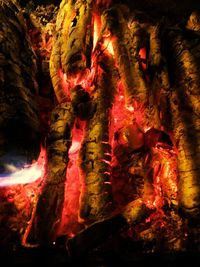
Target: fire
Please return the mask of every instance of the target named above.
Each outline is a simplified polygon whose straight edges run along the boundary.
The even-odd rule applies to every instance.
[[[80,186],[79,166],[78,162],[79,152],[81,144],[83,138],[85,123],[84,121],[77,120],[74,127],[72,131],[72,142],[71,146],[69,150],[69,161],[66,174],[65,197],[64,208],[63,208],[61,224],[59,231],[61,234],[65,233],[71,237],[76,234],[80,227],[78,222],[79,200],[80,190]]]
[[[111,37],[110,39],[108,35],[107,39],[106,37],[104,41],[104,46],[113,57],[114,55],[114,51],[112,41]]]
[[[101,183],[112,185],[114,198],[119,207],[123,207],[131,201],[138,199],[154,212],[154,218],[159,215],[164,215],[163,207],[169,199],[171,201],[176,200],[177,188],[176,160],[177,155],[173,146],[159,140],[159,138],[162,133],[161,129],[155,130],[145,122],[146,103],[138,100],[132,99],[130,104],[126,104],[126,91],[125,84],[122,77],[118,77],[114,102],[110,111],[109,141],[101,141],[102,144],[111,145],[111,153],[104,153],[107,157],[98,160],[106,164],[110,167],[103,169],[103,173],[111,177],[111,181],[105,181]],[[86,122],[76,118],[73,129],[70,134],[72,135],[72,143],[68,152],[69,160],[67,164],[65,187],[65,198],[63,208],[60,228],[57,234],[65,234],[69,237],[73,237],[84,227],[82,223],[79,219],[80,200],[81,190],[83,191],[85,185],[82,184],[80,172],[81,168],[79,155],[83,141]],[[106,53],[107,58],[114,60],[117,67],[116,54],[114,52],[114,47],[116,49],[115,37],[109,32],[101,32],[102,25],[101,16],[95,12],[93,15],[93,47],[91,53],[92,62],[90,68],[79,71],[68,77],[61,68],[58,71],[58,77],[61,83],[61,88],[66,96],[67,101],[70,101],[70,92],[75,86],[80,85],[91,95],[91,103],[94,99],[93,90],[95,91],[95,81],[100,72],[101,67],[98,61],[100,53]],[[32,183],[43,177],[46,160],[46,150],[41,148],[41,152],[37,161],[32,164],[21,169],[14,169],[10,176],[0,177],[0,187],[22,184]],[[146,76],[147,65],[146,61],[147,53],[145,46],[139,50],[139,61],[142,70]],[[137,188],[142,182],[143,186],[142,190]],[[151,222],[153,215],[145,221]],[[146,196],[144,192],[146,188]]]
[[[20,184],[25,184],[32,183],[43,177],[45,168],[46,158],[46,150],[43,148],[41,148],[41,151],[37,161],[33,163],[30,165],[25,165],[22,169],[18,169],[12,166],[8,166],[8,168],[12,169],[14,171],[9,175],[1,175],[0,178],[0,187],[4,187],[9,186]]]
[[[145,71],[147,69],[146,58],[147,54],[146,56],[146,47],[145,49],[144,47],[139,50],[139,55],[142,62],[141,63],[142,69]]]
[[[95,14],[94,13],[93,20],[93,52],[96,47],[97,42],[100,34],[101,26],[101,17],[99,15]]]

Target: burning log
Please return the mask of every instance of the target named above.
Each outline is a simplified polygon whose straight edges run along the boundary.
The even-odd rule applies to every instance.
[[[178,196],[179,206],[182,212],[182,214],[190,218],[195,217],[199,217],[200,203],[200,189],[199,174],[200,170],[199,163],[199,128],[198,126],[200,122],[199,119],[192,109],[190,105],[186,99],[177,92],[173,92],[171,98],[171,104],[173,117],[173,131],[174,137],[177,143],[178,153]]]
[[[74,112],[74,115],[81,119],[81,120],[85,120],[89,118],[92,113],[94,112],[95,106],[91,100],[91,98],[89,94],[81,85],[78,85],[71,89],[71,101]]]
[[[80,0],[82,1],[62,0],[60,7],[60,11],[57,18],[57,24],[56,31],[60,34],[59,38],[60,48],[61,62],[62,70],[66,73],[67,77],[87,68],[90,67],[90,58],[92,45],[91,24],[91,19],[92,1],[89,0],[87,1]]]
[[[82,75],[86,69],[90,67],[91,63],[92,38],[91,29],[91,9],[92,1],[82,1],[63,0],[60,5],[60,9],[57,16],[56,25],[56,33],[54,37],[54,42],[50,60],[50,73],[52,80],[53,85],[58,102],[64,102],[68,99],[67,95],[69,94],[68,89],[66,89],[67,85],[63,86],[63,78],[62,76],[64,73],[66,81],[70,83],[70,79],[77,75]]]
[[[142,77],[142,72],[139,71],[139,62],[135,61],[135,58],[132,58],[130,53],[132,47],[132,51],[135,51],[131,44],[131,35],[126,21],[124,18],[122,13],[119,8],[114,8],[114,7],[105,11],[102,16],[102,20],[104,21],[105,26],[105,30],[107,29],[114,36],[113,41],[113,46],[119,70],[119,72],[125,88],[126,100],[126,104],[131,103],[131,98],[137,99],[141,102],[146,102],[146,93],[147,95],[146,87],[144,83],[144,79]]]
[[[158,24],[154,26],[151,26],[150,29],[150,36],[149,40],[150,44],[149,45],[150,47],[149,52],[149,67],[152,68],[159,67],[161,62],[161,41],[159,36],[160,32],[160,25]]]
[[[135,21],[133,21],[130,26],[131,38],[131,43],[133,50],[131,50],[131,53],[133,57],[138,58],[139,56],[140,49],[146,46],[147,40],[147,34],[145,30],[140,26],[139,22]]]
[[[153,154],[152,156],[149,152],[146,156],[144,164],[144,190],[143,197],[144,201],[148,207],[153,208],[155,208],[154,204],[156,193],[155,195],[154,188],[154,169],[152,165],[152,160]]]
[[[39,109],[37,101],[37,94],[36,71],[35,56],[31,47],[29,36],[28,36],[24,18],[20,12],[20,8],[15,1],[7,1],[1,0],[0,3],[1,18],[0,16],[1,25],[0,62],[1,67],[0,72],[0,82],[1,86],[0,93],[0,140],[0,172],[6,172],[6,165],[11,164],[16,167],[22,167],[26,164],[29,164],[38,157],[40,150],[40,136]]]
[[[197,116],[199,116],[200,112],[199,101],[200,103],[200,81],[199,74],[200,66],[194,55],[190,52],[189,47],[189,43],[186,39],[185,40],[181,34],[182,33],[170,32],[169,37],[170,42],[174,60],[175,60],[175,75],[174,77],[175,81],[178,85],[178,91],[182,90],[185,96],[188,100],[193,108],[193,109]]]
[[[148,66],[147,71],[150,78],[151,88],[150,97],[150,101],[152,108],[154,116],[154,127],[167,133],[171,132],[172,128],[171,127],[171,115],[169,111],[170,109],[170,100],[169,102],[171,87],[170,80],[168,70],[168,65],[164,51],[164,46],[162,42],[162,37],[164,40],[164,34],[163,34],[166,24],[160,22],[155,25],[148,26],[149,38],[149,45]]]
[[[187,22],[186,28],[195,32],[200,32],[200,15],[198,11],[194,11],[190,16]]]
[[[178,153],[178,173],[179,171],[178,191],[179,205],[184,215],[191,217],[195,217],[199,216],[200,196],[199,169],[199,127],[200,123],[199,118],[199,108],[200,94],[199,96],[200,81],[198,73],[199,71],[199,65],[195,58],[188,48],[188,41],[184,39],[180,32],[176,33],[171,31],[168,36],[168,40],[170,43],[171,54],[173,55],[174,76],[173,76],[175,85],[170,100],[172,112],[173,134],[177,143]]]
[[[167,66],[166,65],[166,60],[163,59],[161,65],[154,74],[153,80],[152,82],[153,102],[155,106],[156,104],[157,110],[155,111],[159,112],[157,114],[158,117],[157,120],[158,129],[161,129],[168,133],[171,132],[171,115],[169,111],[170,109],[170,99],[169,101],[170,95],[170,84]]]
[[[149,216],[153,211],[153,209],[149,209],[145,204],[143,200],[140,198],[137,199],[127,204],[125,208],[124,209],[123,208],[122,215],[126,220],[129,225],[137,225],[135,224],[139,223]]]
[[[112,69],[114,64],[108,55],[103,54],[98,60],[95,87],[93,93],[93,102],[95,106],[95,111],[87,123],[85,135],[80,153],[80,158],[83,177],[80,205],[80,220],[82,219],[88,221],[94,221],[103,219],[109,215],[113,208],[112,191],[110,179],[111,166],[111,147],[109,141],[110,109],[112,105],[115,89],[115,84]]]
[[[121,230],[129,227],[124,217],[120,215],[118,215],[102,220],[100,220],[92,224],[85,229],[79,232],[75,237],[71,238],[67,241],[67,248],[70,256],[75,258],[80,256],[82,257],[87,255],[92,249],[97,248],[103,244],[107,239],[113,236]]]
[[[106,219],[97,221],[78,233],[75,237],[69,239],[67,243],[67,247],[69,254],[73,257],[82,256],[89,252],[93,249],[98,247],[102,245],[107,239],[112,238],[118,233],[129,230],[130,226],[133,226],[142,221],[149,216],[152,211],[147,208],[140,198],[136,200],[131,202],[122,210],[120,214],[115,215]]]
[[[139,123],[140,127],[144,130],[148,127],[150,123],[148,101],[148,97],[149,89],[142,70],[140,66],[140,60],[134,56],[134,51],[138,51],[138,47],[133,47],[132,43],[131,32],[125,19],[119,7],[114,7],[105,11],[102,16],[102,20],[104,24],[105,31],[110,32],[113,37],[112,39],[113,47],[121,79],[124,87],[125,93],[125,101],[127,108],[133,111],[135,109],[136,113],[143,113],[142,119]],[[138,45],[141,43],[137,41],[135,44]]]
[[[47,157],[48,163],[46,167],[45,181],[43,187],[42,191],[39,197],[34,217],[33,223],[30,230],[28,238],[25,243],[39,242],[39,244],[47,245],[54,241],[56,237],[56,233],[58,229],[60,222],[61,214],[63,206],[64,198],[64,192],[66,176],[66,171],[68,160],[68,152],[71,145],[71,130],[73,126],[74,122],[74,118],[73,111],[71,104],[67,103],[64,103],[59,105],[53,110],[51,118],[51,123],[49,135],[47,139]]]
[[[62,77],[60,77],[59,73],[60,67],[61,69],[60,62],[60,51],[59,40],[54,38],[54,42],[50,58],[49,66],[50,70],[50,74],[53,86],[57,100],[60,103],[66,102],[68,99],[67,95],[66,94],[63,89],[62,82]]]
[[[164,23],[160,22],[155,25],[151,25],[148,27],[149,37],[149,47],[148,62],[147,73],[148,73],[151,86],[150,95],[150,110],[152,114],[152,118],[154,119],[154,128],[167,132],[169,132],[171,123],[170,115],[168,111],[169,109],[169,99],[170,85],[167,64],[163,50],[161,38],[162,40],[162,34]]]

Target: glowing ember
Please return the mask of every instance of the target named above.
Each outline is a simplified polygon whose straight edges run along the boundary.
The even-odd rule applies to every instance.
[[[25,184],[32,183],[39,179],[39,178],[43,177],[45,167],[46,157],[46,152],[44,148],[42,148],[39,156],[38,160],[30,165],[24,166],[24,168],[20,169],[15,168],[13,167],[14,172],[9,175],[0,175],[0,187],[4,187],[19,184]],[[9,168],[11,167],[9,166],[8,166]]]
[[[81,145],[80,142],[77,141],[73,141],[71,146],[69,150],[69,155],[71,155],[75,153],[79,150]]]
[[[80,189],[80,183],[79,170],[78,157],[81,144],[83,137],[85,122],[83,121],[77,120],[74,127],[72,131],[72,144],[69,150],[69,161],[66,174],[65,197],[64,208],[63,208],[61,224],[59,231],[60,234],[66,234],[71,237],[80,230],[80,226],[78,222],[79,201]]]
[[[114,56],[114,51],[112,42],[111,38],[106,38],[104,41],[104,45],[105,47],[112,56]]]
[[[146,61],[146,48],[141,48],[139,52],[139,55],[142,62],[141,65],[143,70],[146,70],[147,66]]]
[[[92,27],[94,27],[93,32],[93,51],[95,48],[100,34],[101,26],[101,17],[99,15],[95,14],[93,17],[94,22],[93,23],[94,26]]]

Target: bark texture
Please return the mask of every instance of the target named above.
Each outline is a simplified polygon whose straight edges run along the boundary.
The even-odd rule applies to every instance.
[[[37,85],[35,76],[36,72],[35,56],[32,49],[25,22],[20,8],[16,3],[16,1],[8,1],[0,0],[0,13],[1,11],[0,21],[1,25],[0,30],[0,110],[0,163],[1,172],[6,170],[6,164],[13,164],[14,166],[21,167],[25,164],[31,163],[33,159],[37,159],[40,149],[40,134],[39,111],[37,100]]]
[[[170,99],[172,108],[173,126],[173,130],[174,136],[177,142],[178,154],[178,163],[179,179],[178,186],[179,204],[181,209],[186,216],[193,217],[199,217],[200,199],[200,181],[199,177],[200,173],[199,163],[200,159],[199,129],[200,125],[199,115],[200,81],[198,73],[200,68],[199,62],[192,52],[190,41],[182,36],[181,32],[176,33],[172,31],[169,36],[174,63],[174,75],[173,77],[175,86]]]
[[[83,72],[90,67],[91,61],[92,37],[91,26],[92,12],[92,1],[87,1],[81,0],[77,1],[67,0],[63,0],[60,5],[60,10],[57,17],[55,39],[52,53],[50,61],[50,72],[52,79],[53,84],[58,101],[65,101],[66,97],[63,91],[60,74],[61,70],[66,76],[67,81],[75,75]]]
[[[66,176],[66,172],[68,160],[68,151],[71,145],[71,130],[73,126],[74,122],[74,118],[72,106],[68,103],[58,105],[52,112],[50,131],[47,140],[47,163],[46,170],[45,179],[41,194],[39,196],[35,214],[29,236],[26,242],[29,243],[38,243],[43,245],[47,245],[54,241],[56,237],[56,235],[60,222],[64,199],[64,195]]]
[[[110,113],[115,91],[115,78],[111,70],[113,66],[112,60],[105,53],[98,59],[97,66],[96,79],[94,91],[92,92],[95,109],[86,126],[85,135],[80,153],[80,161],[81,165],[83,182],[82,183],[82,190],[80,204],[80,219],[88,221],[95,221],[103,219],[108,216],[109,216],[113,209],[112,189],[110,180],[111,168],[111,147],[109,137]]]

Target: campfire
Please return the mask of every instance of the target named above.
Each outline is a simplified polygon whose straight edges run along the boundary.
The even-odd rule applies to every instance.
[[[2,244],[8,246],[13,242],[28,248],[51,246],[56,245],[60,237],[64,237],[66,249],[71,256],[96,250],[104,250],[107,245],[116,242],[128,242],[134,249],[137,245],[142,252],[179,252],[188,250],[190,246],[195,244],[195,252],[199,249],[200,184],[199,175],[199,104],[200,100],[199,57],[200,15],[195,9],[188,18],[179,24],[167,17],[156,19],[141,11],[129,9],[127,5],[123,5],[114,1],[70,0],[62,0],[59,7],[50,4],[47,11],[42,5],[39,9],[24,8],[15,1],[1,1],[2,17],[2,44],[0,58],[2,69],[0,79],[3,86],[1,90],[1,129],[0,182],[1,220]]]

